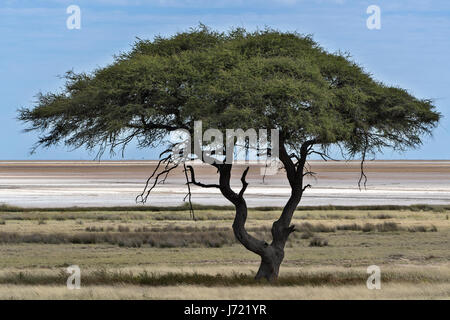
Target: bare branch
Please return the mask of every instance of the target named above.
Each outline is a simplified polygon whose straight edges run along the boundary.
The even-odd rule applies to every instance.
[[[248,184],[246,181],[246,177],[249,170],[249,167],[247,167],[244,171],[241,178],[242,186],[243,184],[242,188],[239,193],[239,197],[242,197],[247,188]]]
[[[364,171],[364,164],[366,156],[368,145],[368,137],[366,134],[365,138],[365,142],[364,147],[362,153],[362,157],[360,165],[360,177],[358,183],[358,187],[360,191],[361,189],[361,182],[364,178],[364,189],[367,189],[366,185],[368,180],[366,175]]]
[[[268,163],[267,165],[267,160],[266,158],[264,172],[262,179],[262,183],[265,184],[265,178],[266,178]]]
[[[141,194],[136,197],[136,202],[146,203],[151,192],[155,187],[158,183],[161,176],[165,176],[163,179],[167,178],[168,173],[178,167],[177,163],[174,164],[170,154],[164,158],[160,159],[156,167],[149,178],[147,180],[144,188]],[[166,164],[164,169],[158,173],[158,171],[162,163]],[[160,156],[161,156],[171,150],[165,150]],[[150,187],[150,182],[153,177],[153,182]]]
[[[190,166],[185,166],[185,170],[186,172],[188,168],[189,169],[191,177],[191,180],[187,182],[189,184],[193,184],[200,187],[205,188],[219,188],[221,187],[217,184],[204,184],[200,182],[197,182],[195,178],[195,175],[193,167],[189,165]],[[186,173],[187,175],[187,172]]]
[[[170,159],[170,155],[166,157],[161,159],[160,159],[156,167],[150,176],[147,180],[142,193],[136,197],[135,201],[144,203],[145,202],[143,196],[145,193],[148,187],[151,180],[158,170],[162,163],[164,163]],[[165,153],[167,152],[167,150],[160,154],[160,157]],[[140,198],[141,198],[141,200],[137,200]]]
[[[307,171],[303,173],[303,177],[307,176],[311,176],[315,178],[315,175],[318,173],[310,171]]]
[[[185,176],[187,183],[186,183],[188,191],[186,196],[185,195],[184,202],[186,199],[187,196],[188,197],[190,213],[194,221],[196,220],[195,217],[195,215],[192,203],[192,195],[189,181],[187,173],[187,171],[185,163],[183,163]],[[193,172],[192,166],[191,168],[191,172]]]
[[[331,160],[334,161],[340,161],[331,157],[327,154],[326,153],[313,150],[312,150],[308,152],[310,153],[308,154],[317,154],[325,161]]]
[[[290,156],[290,158],[294,158],[298,161],[296,162],[300,162],[300,158],[297,154],[293,153],[291,153]]]

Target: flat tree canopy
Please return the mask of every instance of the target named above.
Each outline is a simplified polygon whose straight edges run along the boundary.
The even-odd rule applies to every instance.
[[[288,236],[295,228],[289,224],[304,191],[305,160],[314,152],[326,158],[330,146],[337,145],[350,156],[361,155],[363,160],[368,152],[375,153],[387,148],[402,150],[419,146],[423,135],[430,134],[441,118],[431,100],[418,99],[404,89],[386,85],[376,80],[346,54],[326,52],[309,36],[269,29],[253,32],[238,28],[226,33],[217,32],[201,26],[168,38],[157,37],[152,41],[138,39],[129,52],[118,55],[112,64],[89,73],[67,72],[65,86],[63,92],[40,94],[36,106],[19,109],[19,119],[28,124],[27,131],[39,131],[41,135],[36,146],[49,146],[60,143],[73,147],[99,148],[100,152],[122,148],[135,138],[141,148],[153,147],[162,143],[169,133],[177,129],[194,130],[194,121],[202,120],[204,128],[243,128],[279,129],[280,146],[279,157],[284,166],[292,191],[292,195],[278,220],[274,224],[272,229],[273,241],[270,245],[251,236],[245,231],[246,208],[244,196],[246,170],[242,177],[243,189],[237,194],[229,186],[231,164],[216,164],[220,178],[218,184],[207,186],[219,188],[224,196],[236,206],[236,219],[233,227],[236,237],[250,250],[260,255],[262,262],[257,278],[275,279],[284,254],[284,247]],[[196,181],[191,167],[191,184],[206,186]]]

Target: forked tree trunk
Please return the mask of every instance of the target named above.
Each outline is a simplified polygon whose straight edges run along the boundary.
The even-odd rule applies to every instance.
[[[280,144],[279,149],[279,157],[284,166],[291,189],[291,195],[278,220],[273,223],[271,231],[273,240],[271,244],[266,243],[265,241],[259,240],[248,234],[245,228],[245,224],[247,217],[247,207],[243,195],[248,185],[246,178],[249,168],[244,171],[241,178],[242,188],[239,193],[235,193],[230,186],[231,172],[232,164],[227,164],[216,165],[220,176],[218,186],[221,192],[236,208],[236,213],[233,225],[233,230],[236,238],[241,243],[249,250],[257,254],[261,257],[261,263],[258,271],[256,275],[256,279],[266,278],[269,281],[275,281],[278,277],[280,266],[284,258],[284,249],[289,236],[294,230],[294,226],[290,224],[294,213],[300,201],[304,191],[309,185],[303,187],[304,168],[307,157],[312,147],[317,142],[314,140],[310,140],[303,143],[300,149],[300,156],[292,155],[288,155],[283,140]],[[292,162],[292,157],[297,159],[296,163]]]
[[[236,213],[233,225],[233,232],[238,241],[242,244],[249,250],[257,254],[261,257],[261,263],[255,278],[260,279],[264,278],[272,282],[278,278],[279,270],[281,264],[284,258],[284,249],[289,236],[294,230],[294,226],[290,226],[292,216],[301,198],[302,193],[302,189],[294,189],[288,202],[284,208],[280,218],[274,222],[271,230],[273,240],[270,245],[264,241],[256,239],[247,232],[245,228],[245,224],[248,210],[243,195],[247,186],[245,179],[248,169],[243,174],[241,179],[243,186],[239,194],[236,193],[230,188],[231,166],[224,165],[220,170],[220,189],[223,195],[231,202],[235,205]]]
[[[288,215],[292,216],[301,198],[301,192],[297,193],[293,193],[283,210],[281,217],[273,223],[272,230],[272,236],[273,240],[271,244],[265,248],[261,257],[261,263],[258,271],[256,275],[256,279],[264,278],[272,282],[278,278],[279,270],[281,264],[284,258],[284,249],[289,236],[294,230],[294,226],[289,226],[291,218],[287,220],[283,218]]]
[[[275,244],[273,241],[270,245],[262,240],[259,240],[249,235],[245,229],[245,222],[247,215],[247,208],[243,199],[242,202],[236,206],[236,216],[233,225],[233,229],[236,239],[249,250],[257,254],[261,257],[261,263],[255,278],[258,279],[264,278],[269,281],[273,281],[277,279],[279,271],[279,269],[284,257],[284,248],[285,242]]]
[[[275,281],[278,277],[280,267],[284,257],[284,248],[277,248],[270,245],[265,251],[265,252],[261,258],[261,262],[257,273],[254,279],[258,280],[264,278],[271,282]]]
[[[257,254],[261,257],[261,261],[260,266],[255,278],[260,279],[264,278],[271,282],[277,279],[278,277],[280,266],[284,258],[284,249],[289,236],[294,230],[294,226],[289,226],[290,221],[285,221],[284,217],[289,214],[292,215],[301,198],[301,193],[297,193],[292,195],[284,209],[280,219],[274,222],[271,230],[273,240],[271,244],[265,242],[254,238],[245,231],[245,223],[247,215],[247,209],[244,199],[239,199],[239,203],[236,207],[236,213],[233,225],[233,230],[237,240],[243,244],[247,249]]]

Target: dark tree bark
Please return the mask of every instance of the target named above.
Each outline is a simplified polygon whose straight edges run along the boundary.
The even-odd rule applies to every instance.
[[[300,151],[300,155],[295,164],[288,154],[283,143],[280,144],[280,159],[284,165],[289,183],[292,189],[290,198],[285,206],[279,219],[273,223],[271,231],[272,235],[272,243],[269,244],[264,241],[256,239],[246,231],[245,226],[247,215],[247,206],[243,195],[247,187],[246,177],[249,168],[246,169],[242,175],[241,180],[243,185],[241,190],[238,194],[233,191],[230,186],[231,170],[232,164],[224,164],[219,166],[219,171],[220,177],[219,184],[219,188],[224,197],[234,204],[236,209],[236,213],[233,225],[233,230],[236,238],[247,249],[257,254],[261,257],[261,263],[255,278],[258,279],[264,278],[272,282],[278,278],[279,270],[281,264],[284,258],[284,249],[289,236],[295,229],[295,225],[290,225],[293,215],[301,199],[303,192],[310,185],[303,187],[303,179],[304,175],[303,171],[309,149],[314,143],[314,141],[308,141],[303,144]]]

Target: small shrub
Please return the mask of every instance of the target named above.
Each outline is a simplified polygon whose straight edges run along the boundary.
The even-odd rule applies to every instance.
[[[386,214],[379,214],[372,216],[370,213],[368,216],[369,218],[378,219],[389,219],[393,218],[393,216]]]
[[[313,237],[314,235],[315,234],[308,230],[304,232],[303,232],[300,237],[302,239],[309,239]]]
[[[377,231],[382,232],[388,232],[399,231],[400,229],[397,223],[391,222],[385,222],[382,224],[377,224],[376,229],[377,227]]]
[[[85,231],[90,232],[102,232],[104,231],[103,227],[88,226],[90,227],[86,227],[85,230]]]
[[[151,229],[144,226],[144,227],[137,228],[136,227],[135,232],[150,232],[151,230]]]
[[[383,222],[385,223],[373,225],[375,224],[366,223],[362,228],[362,231],[365,232],[377,231],[380,232],[388,232],[397,231],[401,230],[397,223],[391,222]]]
[[[360,225],[356,224],[347,224],[343,225],[340,225],[336,227],[337,230],[346,231],[358,231],[362,230],[362,227]]]
[[[426,229],[426,227],[422,226],[412,226],[414,227],[409,227],[408,230],[410,232],[424,232],[428,231]]]
[[[119,225],[118,230],[120,232],[130,232],[130,228],[126,226]]]
[[[315,238],[311,239],[309,246],[312,247],[321,247],[328,246],[328,241],[319,237],[313,237]]]
[[[306,222],[301,224],[300,224],[297,229],[298,231],[303,232],[309,231],[310,232],[318,232],[329,233],[334,232],[336,231],[335,227],[330,227],[323,224],[313,224]]]
[[[362,227],[362,231],[364,232],[368,232],[375,231],[376,228],[375,225],[368,223],[367,223]]]

